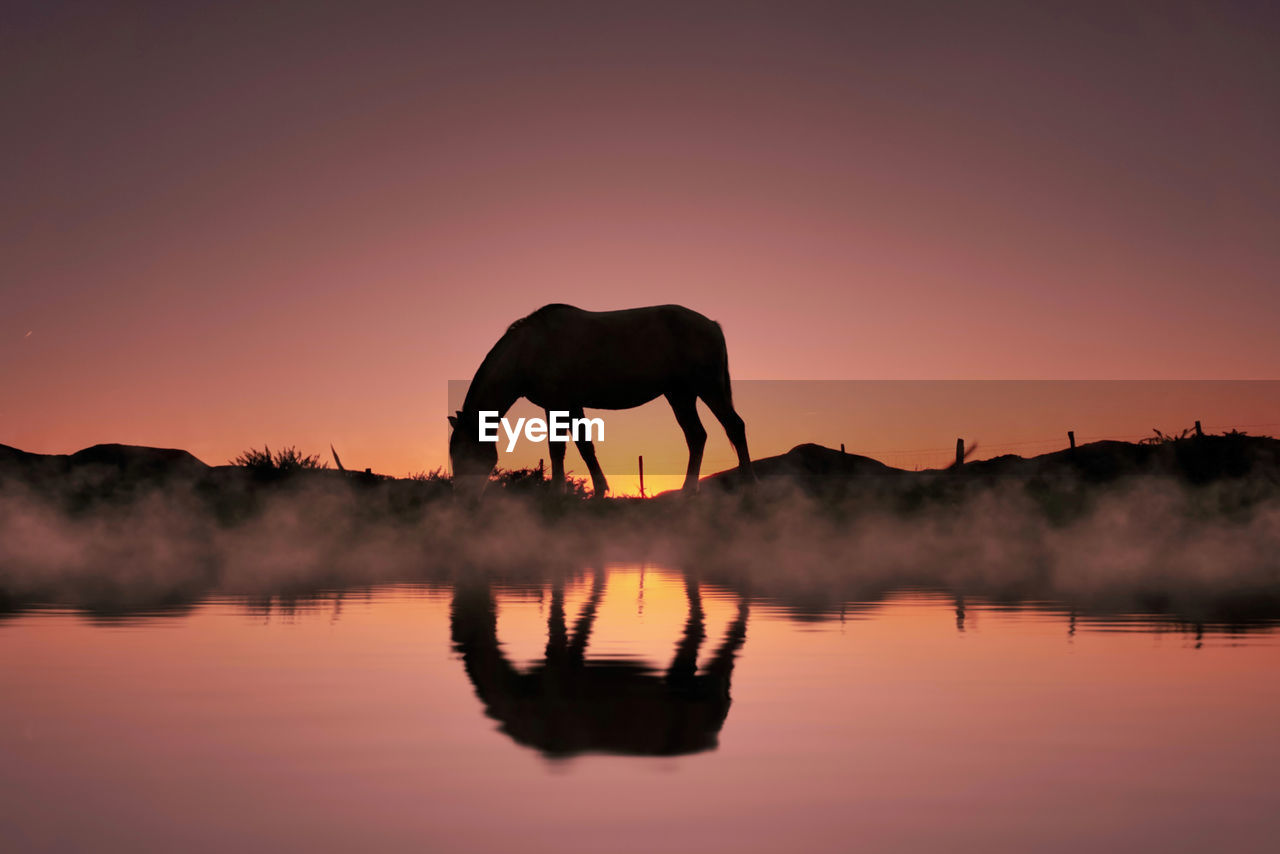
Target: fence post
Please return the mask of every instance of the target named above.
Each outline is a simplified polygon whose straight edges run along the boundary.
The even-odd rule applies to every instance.
[[[539,480],[541,481],[545,480],[544,459],[539,457],[539,464],[538,468],[539,476]]]
[[[844,454],[846,453],[845,448],[845,444],[841,442],[840,449],[841,453]]]
[[[644,475],[643,456],[639,455],[638,459],[639,471],[639,477],[640,497],[645,499]]]
[[[1202,438],[1204,434],[1203,433],[1200,420],[1196,420],[1194,425],[1195,433],[1196,437]]]
[[[1076,446],[1074,431],[1068,431],[1068,436],[1070,449],[1073,450],[1077,447]]]
[[[964,441],[961,437],[956,440],[956,452],[955,465],[958,469],[964,464]]]

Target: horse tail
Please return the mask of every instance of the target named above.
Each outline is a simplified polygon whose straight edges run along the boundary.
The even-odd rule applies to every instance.
[[[725,341],[722,328],[719,323],[713,321],[718,337],[721,375],[719,379],[723,388],[725,399],[731,408],[733,406],[731,385],[728,361],[727,345]]]

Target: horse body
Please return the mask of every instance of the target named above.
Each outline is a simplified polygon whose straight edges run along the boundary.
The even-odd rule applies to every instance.
[[[514,323],[488,354],[472,381],[462,408],[450,421],[454,428],[449,447],[456,477],[486,478],[496,462],[496,448],[487,449],[479,444],[476,429],[479,411],[497,411],[502,416],[520,396],[547,410],[567,410],[572,417],[582,417],[584,408],[612,410],[634,408],[664,395],[671,405],[689,446],[690,458],[684,489],[695,490],[706,434],[697,415],[696,402],[700,397],[723,425],[738,454],[739,464],[750,475],[744,425],[732,405],[726,346],[720,325],[682,306],[668,305],[596,313],[553,303]],[[576,443],[589,469],[597,497],[603,495],[608,486],[589,440]],[[565,443],[551,442],[552,478],[563,484]]]

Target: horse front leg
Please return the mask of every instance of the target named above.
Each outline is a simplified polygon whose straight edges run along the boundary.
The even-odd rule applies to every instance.
[[[564,463],[567,450],[567,442],[553,440],[548,434],[549,455],[551,459],[552,479],[553,487],[556,492],[564,492],[566,486],[565,467]],[[550,410],[547,410],[547,419],[549,424],[551,417]]]
[[[707,433],[699,418],[696,405],[696,397],[681,395],[675,396],[668,394],[667,399],[685,436],[689,451],[689,460],[685,480],[681,489],[685,494],[697,492],[699,475]]]
[[[593,498],[604,498],[608,488],[606,479],[595,453],[593,442],[584,436],[583,438],[575,438],[575,444],[587,467],[592,480],[593,492]],[[580,407],[570,409],[570,418],[574,420],[585,419],[584,410]]]

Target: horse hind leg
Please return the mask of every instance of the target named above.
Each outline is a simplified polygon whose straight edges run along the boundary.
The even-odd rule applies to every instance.
[[[692,395],[668,395],[666,397],[685,436],[689,451],[689,460],[685,480],[682,487],[682,492],[691,493],[697,491],[699,475],[707,433],[700,420],[696,406],[696,397]]]
[[[603,498],[608,490],[607,481],[597,458],[592,441],[588,438],[577,439],[576,435],[574,440],[580,454],[586,464],[592,480],[594,498]],[[570,418],[576,420],[585,418],[585,413],[581,407],[570,409]]]
[[[728,388],[717,387],[700,396],[723,427],[737,455],[739,468],[748,482],[756,481],[748,449],[745,432],[745,424],[734,408]]]

